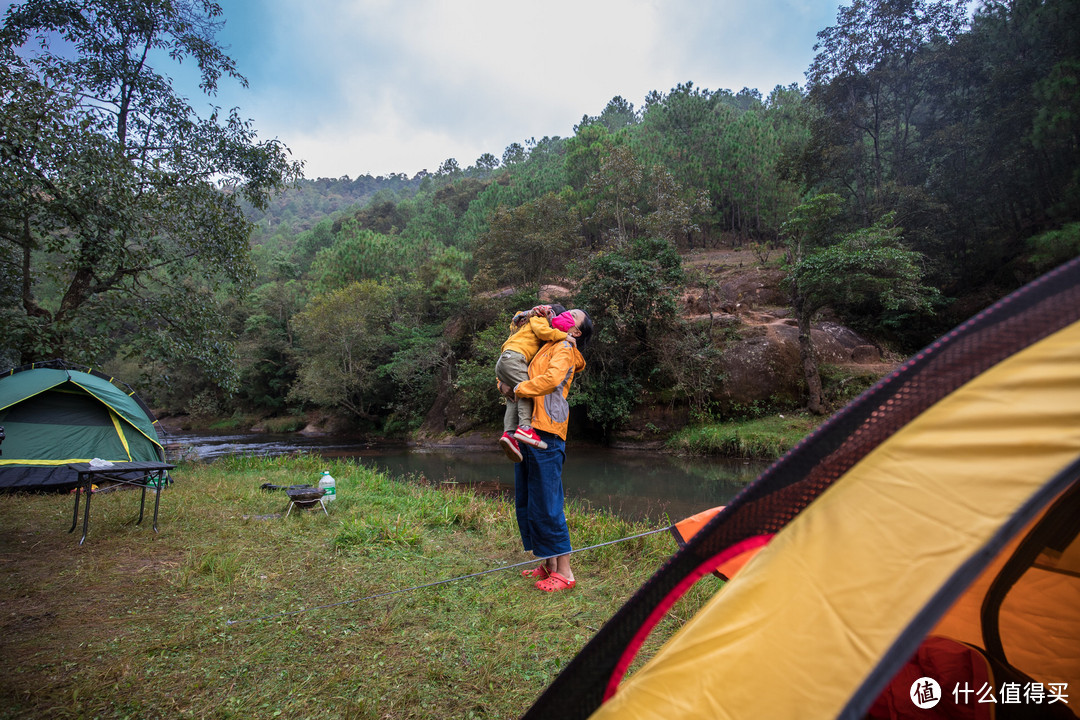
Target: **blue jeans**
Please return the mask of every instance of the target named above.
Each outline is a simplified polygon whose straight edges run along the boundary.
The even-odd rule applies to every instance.
[[[523,443],[519,444],[524,459],[515,465],[515,505],[517,521],[524,549],[539,557],[551,557],[567,554],[572,550],[564,510],[564,493],[562,481],[562,469],[565,458],[565,442],[559,436],[542,431],[536,431],[549,446],[544,450]]]

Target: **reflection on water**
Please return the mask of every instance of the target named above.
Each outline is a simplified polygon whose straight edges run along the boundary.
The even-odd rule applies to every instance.
[[[667,455],[613,450],[569,443],[563,477],[566,494],[594,508],[605,508],[625,518],[672,522],[702,510],[727,503],[768,466],[758,461],[675,458]],[[178,443],[186,456],[208,460],[232,454],[266,455],[270,456],[306,451],[329,457],[356,457],[362,463],[399,476],[413,476],[436,482],[495,485],[508,492],[513,487],[514,467],[496,448],[489,452],[472,450],[438,451],[403,448],[377,448],[341,438],[259,434],[209,435],[169,435],[167,443]]]

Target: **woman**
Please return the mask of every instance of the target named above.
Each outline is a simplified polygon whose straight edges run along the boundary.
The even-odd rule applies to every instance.
[[[533,398],[533,429],[546,444],[546,448],[521,445],[522,461],[515,465],[516,516],[524,548],[545,561],[536,568],[524,571],[523,575],[537,580],[536,587],[542,591],[553,592],[571,589],[576,583],[569,561],[571,548],[564,510],[562,468],[565,457],[565,441],[569,415],[568,394],[573,377],[586,366],[581,353],[592,334],[592,320],[583,310],[570,310],[577,323],[566,332],[570,337],[566,340],[549,342],[538,351],[529,366],[529,379],[511,388],[500,385],[507,397]]]

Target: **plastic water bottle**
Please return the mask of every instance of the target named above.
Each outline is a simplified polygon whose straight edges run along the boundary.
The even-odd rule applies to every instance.
[[[318,483],[318,488],[325,491],[323,498],[325,502],[330,502],[336,500],[336,481],[330,474],[328,470],[324,470]]]

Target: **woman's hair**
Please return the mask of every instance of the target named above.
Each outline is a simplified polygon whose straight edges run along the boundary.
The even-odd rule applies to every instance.
[[[578,308],[583,313],[584,317],[580,327],[581,334],[577,339],[577,346],[580,351],[584,351],[590,339],[593,332],[593,323],[588,313],[584,309]]]

